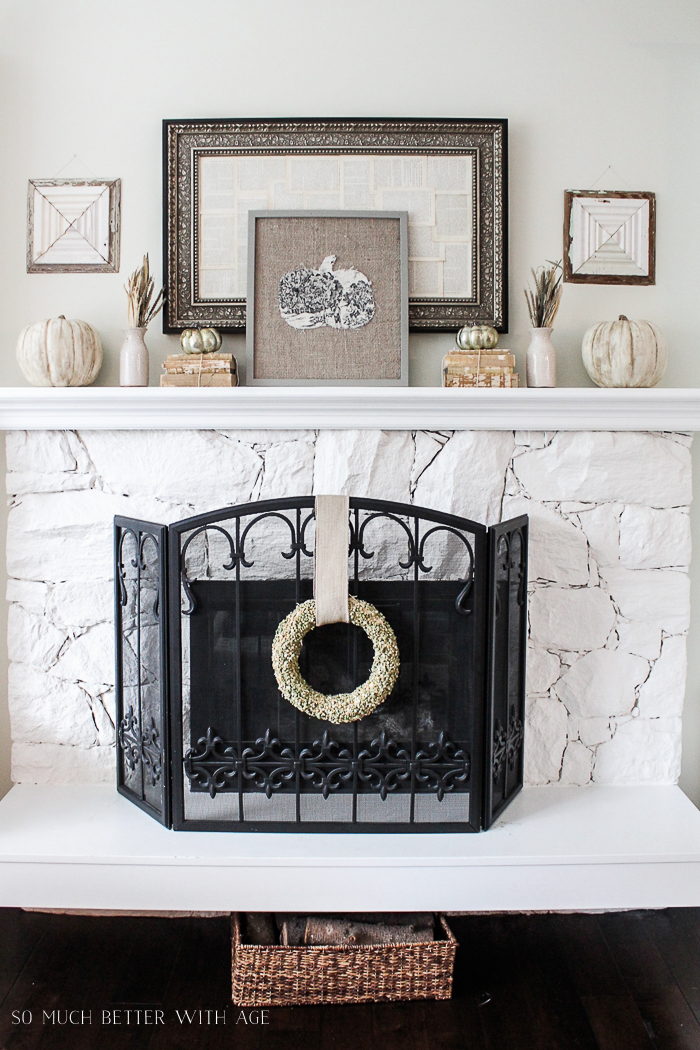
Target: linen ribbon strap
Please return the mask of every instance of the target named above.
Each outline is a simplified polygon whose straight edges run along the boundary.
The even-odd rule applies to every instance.
[[[316,615],[316,626],[339,622],[350,622],[348,593],[348,531],[349,499],[348,495],[318,495],[315,501],[314,592]]]

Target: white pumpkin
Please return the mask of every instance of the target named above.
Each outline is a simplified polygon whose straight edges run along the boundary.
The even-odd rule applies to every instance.
[[[667,349],[664,337],[656,325],[646,321],[631,321],[621,314],[617,321],[601,322],[590,327],[584,335],[582,347],[583,364],[593,382],[602,387],[651,387],[657,384],[664,374],[667,364]]]
[[[98,332],[82,320],[68,320],[62,315],[57,318],[37,322],[23,329],[18,340],[16,353],[21,370],[29,383],[35,386],[69,387],[89,385],[94,382],[101,368],[103,357],[101,341]]]

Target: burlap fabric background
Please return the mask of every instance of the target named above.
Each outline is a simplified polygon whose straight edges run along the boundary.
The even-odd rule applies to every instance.
[[[401,375],[400,219],[372,217],[369,212],[367,218],[317,217],[260,217],[256,220],[254,330],[255,378],[276,379],[399,380]],[[308,330],[295,330],[282,319],[279,310],[278,290],[280,278],[288,271],[302,267],[317,269],[328,255],[337,255],[334,269],[354,268],[365,274],[372,283],[376,309],[372,320],[360,329],[338,330],[325,326]]]

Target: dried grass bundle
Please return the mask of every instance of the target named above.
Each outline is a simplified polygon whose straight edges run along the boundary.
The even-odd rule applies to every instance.
[[[125,286],[128,299],[128,309],[129,325],[132,327],[147,328],[151,320],[156,316],[163,306],[163,291],[162,287],[151,306],[154,289],[154,281],[150,274],[148,253],[143,258],[142,266],[133,273]]]
[[[534,281],[534,292],[529,288],[524,291],[532,327],[537,328],[551,327],[558,311],[563,290],[561,286],[562,278],[562,270],[561,263],[548,261],[550,265],[546,267],[542,266],[531,270]]]

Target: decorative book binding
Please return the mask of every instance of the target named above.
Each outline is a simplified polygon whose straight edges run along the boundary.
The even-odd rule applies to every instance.
[[[509,350],[479,350],[472,352],[456,350],[443,358],[443,387],[506,388],[519,387],[519,375],[514,372],[515,358]]]
[[[160,387],[238,387],[238,374],[236,358],[232,354],[218,353],[169,355],[163,364],[164,374],[160,378]]]

